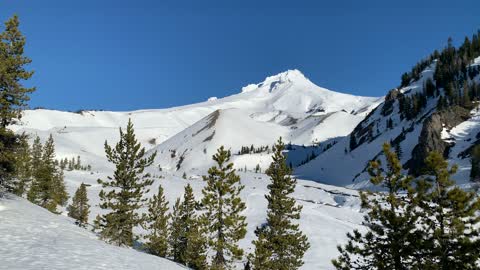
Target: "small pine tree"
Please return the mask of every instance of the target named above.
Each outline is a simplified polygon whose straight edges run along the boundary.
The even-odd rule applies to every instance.
[[[480,220],[477,214],[480,209],[480,200],[475,192],[462,190],[450,177],[456,173],[457,168],[456,164],[450,168],[447,162],[439,152],[431,152],[425,161],[428,174],[433,176],[424,179],[418,183],[419,194],[423,216],[421,230],[428,233],[423,235],[420,260],[421,264],[420,269],[478,269],[478,262],[480,258],[479,224]]]
[[[208,171],[208,175],[202,177],[207,184],[202,191],[203,196],[202,205],[205,211],[201,218],[209,237],[208,245],[214,252],[210,268],[213,269],[226,269],[230,268],[233,261],[242,258],[243,254],[243,250],[237,245],[238,241],[244,238],[246,233],[246,217],[240,213],[247,208],[239,196],[244,187],[240,183],[240,177],[236,174],[233,168],[233,163],[229,163],[231,153],[221,146],[213,157],[213,159],[218,165],[211,167]]]
[[[196,211],[198,207],[190,183],[185,188],[185,190],[182,203],[178,198],[173,208],[172,221],[170,225],[170,242],[171,250],[170,254],[174,261],[181,263],[193,269],[206,269],[206,239],[204,235],[204,232],[200,225],[200,221],[196,214]]]
[[[169,225],[169,256],[173,261],[177,262],[181,262],[182,245],[183,237],[183,232],[182,219],[180,211],[181,205],[181,201],[178,197],[172,209],[171,217],[171,221]]]
[[[480,181],[480,145],[477,145],[473,147],[471,154],[471,168],[470,177],[471,181],[478,182]]]
[[[55,162],[55,147],[53,138],[51,134],[43,147],[43,149],[40,161],[34,160],[38,157],[32,156],[32,165],[37,166],[33,172],[33,178],[32,185],[27,196],[29,200],[47,209],[52,212],[57,213],[56,209],[58,205],[65,205],[68,199],[63,177],[63,172],[56,167]],[[38,147],[39,145],[34,143],[34,147]],[[34,165],[35,162],[39,162],[39,164]],[[36,152],[38,149],[34,149]]]
[[[168,213],[168,202],[165,197],[162,186],[159,186],[159,189],[157,195],[154,195],[152,199],[149,200],[148,207],[148,211],[146,219],[145,229],[146,229],[150,232],[146,237],[147,241],[145,245],[149,253],[158,256],[163,257],[167,257],[168,247],[168,224],[170,216]]]
[[[72,203],[67,207],[68,216],[76,220],[75,223],[81,227],[85,227],[88,223],[88,216],[90,212],[90,205],[88,204],[87,191],[86,186],[83,182],[76,191],[72,199]]]
[[[31,179],[31,157],[30,148],[28,142],[28,137],[24,132],[19,138],[19,146],[15,152],[15,180],[13,184],[13,193],[19,196],[23,196],[26,191],[30,185]]]
[[[133,234],[133,228],[142,223],[143,219],[137,211],[148,200],[142,196],[149,191],[148,188],[153,182],[148,173],[144,173],[145,168],[152,165],[156,154],[156,152],[147,157],[145,150],[137,140],[135,136],[133,124],[129,118],[125,133],[120,127],[120,140],[113,149],[106,141],[105,144],[105,150],[108,161],[116,165],[113,177],[109,177],[105,180],[98,179],[98,183],[103,187],[99,195],[101,201],[100,208],[111,211],[99,217],[96,221],[96,227],[100,229],[100,236],[108,242],[120,246],[132,246],[135,238]],[[109,188],[108,192],[103,189]]]
[[[291,172],[291,168],[286,165],[286,157],[283,155],[284,145],[280,137],[273,149],[273,160],[266,172],[271,179],[271,183],[268,186],[269,194],[265,196],[268,202],[267,221],[264,226],[257,228],[256,233],[258,237],[253,243],[255,247],[255,252],[250,257],[251,267],[256,270],[272,269],[289,270],[297,269],[303,265],[303,255],[309,249],[310,245],[306,236],[299,230],[299,226],[294,221],[300,219],[301,206],[295,204],[295,199],[288,196],[294,192],[297,181],[290,176]]]
[[[421,237],[421,233],[416,226],[419,216],[416,212],[416,204],[413,203],[415,196],[411,186],[412,177],[405,176],[401,173],[402,167],[398,157],[391,149],[389,144],[383,144],[383,152],[387,162],[385,171],[380,161],[372,161],[369,165],[368,171],[371,176],[370,182],[376,186],[381,186],[388,191],[379,193],[361,192],[362,208],[367,209],[364,224],[367,228],[367,232],[363,234],[357,230],[347,234],[348,242],[345,246],[339,246],[338,249],[341,255],[332,262],[335,267],[342,270],[353,269],[392,269],[396,270],[417,269],[418,263],[418,241]]]

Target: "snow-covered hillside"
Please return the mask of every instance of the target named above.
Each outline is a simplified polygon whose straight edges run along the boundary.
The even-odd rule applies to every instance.
[[[334,186],[325,185],[306,180],[298,180],[297,187],[293,196],[303,208],[299,222],[301,230],[308,236],[311,247],[304,256],[305,264],[301,269],[333,269],[330,261],[338,255],[336,245],[346,242],[346,233],[360,227],[363,220],[363,215],[360,211],[360,202],[357,191]],[[267,202],[264,196],[268,191],[267,186],[270,182],[268,176],[260,173],[240,172],[241,182],[246,187],[240,194],[247,207],[244,213],[247,218],[247,236],[239,242],[246,254],[253,252],[251,241],[257,238],[254,233],[256,227],[265,223]],[[166,198],[170,203],[170,209],[176,198],[183,196],[184,186],[190,183],[197,199],[200,199],[202,195],[201,191],[206,183],[199,179],[183,179],[165,172],[159,172],[154,168],[149,168],[150,172],[155,175],[153,184],[150,193],[146,195],[150,197],[157,193],[159,184],[164,188]],[[83,182],[89,185],[87,189],[89,202],[92,206],[88,220],[92,221],[102,210],[98,207],[99,199],[98,194],[102,188],[97,182],[98,178],[105,179],[109,172],[95,173],[80,171],[65,171],[65,180],[69,194],[73,194],[78,186]],[[143,229],[136,227],[136,233],[141,234],[145,233]],[[245,259],[238,263],[238,269],[242,269]]]
[[[66,217],[53,214],[44,209],[29,202],[24,199],[8,195],[6,198],[0,198],[0,268],[12,270],[27,270],[50,269],[54,270],[75,269],[95,270],[106,269],[123,269],[127,270],[142,269],[186,269],[185,267],[165,259],[139,252],[132,249],[113,246],[96,239],[94,234],[73,224],[72,220]]]
[[[317,86],[310,81],[298,70],[291,70],[267,78],[261,83],[248,85],[238,94],[201,103],[168,109],[146,110],[127,112],[87,111],[75,113],[47,110],[27,110],[22,120],[23,124],[11,127],[16,131],[39,135],[44,140],[52,133],[57,145],[58,158],[79,156],[96,170],[105,170],[103,145],[105,140],[112,142],[118,140],[118,128],[126,126],[129,117],[133,121],[137,136],[147,149],[158,150],[156,165],[168,170],[195,174],[203,171],[211,165],[209,156],[220,146],[224,145],[235,154],[244,146],[270,146],[281,135],[285,141],[298,145],[310,145],[332,139],[347,136],[353,129],[383,99],[355,96],[334,92]],[[239,167],[251,169],[258,164],[264,168],[269,164],[269,156],[266,152],[244,156],[235,157]]]
[[[390,91],[383,102],[374,109],[365,119],[361,121],[351,134],[341,139],[333,147],[322,153],[312,161],[296,169],[295,172],[298,177],[315,180],[320,182],[358,189],[369,187],[369,177],[366,169],[369,161],[379,158],[382,159],[381,151],[383,143],[397,144],[400,151],[400,157],[406,173],[412,170],[412,162],[418,166],[419,161],[415,159],[415,149],[420,143],[439,144],[445,142],[444,148],[435,150],[448,152],[448,159],[451,164],[458,164],[460,168],[455,177],[458,184],[469,184],[470,162],[469,154],[465,152],[478,142],[480,128],[479,115],[480,103],[473,102],[474,109],[470,112],[462,107],[450,108],[441,112],[437,107],[440,96],[445,96],[443,88],[439,91],[440,95],[426,98],[426,104],[412,120],[401,117],[399,96],[410,98],[418,94],[424,93],[427,80],[433,80],[437,61],[434,61],[420,73],[419,80],[412,81],[408,86]],[[469,67],[475,67],[480,65],[480,58],[476,58]],[[469,83],[480,83],[480,75],[476,75]],[[432,129],[435,125],[440,127],[441,133]]]
[[[91,206],[90,221],[100,212],[98,195],[101,187],[96,181],[111,175],[114,167],[106,161],[103,145],[106,139],[111,145],[118,141],[118,127],[125,127],[129,117],[134,122],[136,136],[150,152],[157,151],[156,164],[148,169],[155,181],[148,196],[155,194],[159,184],[163,186],[171,207],[177,197],[182,196],[184,185],[191,183],[198,200],[205,182],[199,178],[212,163],[211,156],[221,144],[232,150],[232,160],[239,169],[247,168],[247,172],[239,172],[245,188],[241,195],[247,206],[246,213],[249,231],[240,244],[247,254],[253,251],[251,242],[255,239],[254,229],[265,222],[267,203],[265,197],[269,181],[267,175],[251,172],[258,163],[263,170],[269,165],[271,145],[281,136],[293,146],[291,156],[301,160],[309,155],[311,148],[318,152],[326,146],[348,135],[353,129],[383,99],[359,97],[338,93],[316,86],[295,69],[267,78],[264,82],[247,86],[238,94],[201,103],[168,109],[125,112],[87,111],[76,113],[47,110],[26,110],[22,125],[11,127],[17,132],[26,132],[32,135],[39,135],[44,142],[51,133],[54,137],[58,159],[80,156],[83,164],[93,166],[91,171],[65,171],[65,181],[70,197],[82,182],[88,184],[87,191]],[[359,199],[356,191],[334,186],[324,185],[306,180],[299,180],[294,196],[299,204],[303,205],[300,226],[309,238],[311,247],[305,255],[305,264],[302,269],[332,269],[330,261],[337,255],[336,246],[346,240],[346,233],[361,227],[362,215],[359,211]],[[32,236],[31,244],[43,242],[31,228],[34,218],[47,227],[54,222],[71,223],[69,219],[62,217],[54,217],[22,200],[4,202],[5,206],[14,216],[23,211],[31,213],[31,217],[16,218],[20,224],[16,230],[22,230],[25,238]],[[255,149],[268,146],[268,149],[239,154],[243,147],[249,148],[253,145]],[[55,224],[50,232],[44,235],[45,240],[61,241],[53,235]],[[0,224],[0,231],[14,230],[11,224]],[[95,238],[88,232],[80,231],[79,237]],[[59,246],[52,256],[61,256],[62,252]],[[80,230],[65,223],[65,230]],[[142,228],[136,228],[136,233],[143,234]],[[66,257],[73,261],[69,256],[77,256],[75,251]],[[151,257],[140,253],[137,258]],[[188,179],[180,178],[185,171]],[[131,265],[129,259],[125,259],[125,265]],[[150,259],[144,259],[145,264],[150,263]],[[135,252],[127,249],[120,249],[126,252]],[[100,250],[98,254],[109,253]],[[127,256],[119,253],[118,257]],[[237,265],[242,267],[243,261]],[[152,269],[146,266],[142,269]]]

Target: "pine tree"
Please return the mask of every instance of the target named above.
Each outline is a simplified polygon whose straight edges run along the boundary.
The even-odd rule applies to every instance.
[[[286,165],[286,157],[283,155],[284,145],[280,137],[273,149],[273,161],[265,173],[270,177],[271,182],[268,186],[269,194],[265,196],[268,202],[267,217],[267,221],[265,225],[257,228],[256,233],[258,237],[253,243],[255,247],[255,253],[250,258],[252,269],[258,270],[269,269],[288,270],[297,269],[303,265],[303,255],[309,249],[310,245],[306,236],[299,229],[299,225],[294,221],[299,220],[302,207],[295,204],[295,199],[290,197],[295,189],[297,181],[289,175],[292,173],[291,168]]]
[[[206,239],[204,235],[204,231],[200,225],[200,220],[196,213],[198,206],[196,201],[190,183],[185,188],[185,190],[182,203],[178,198],[173,208],[172,221],[170,225],[170,241],[171,250],[170,254],[174,261],[181,263],[193,269],[206,269]]]
[[[105,150],[108,161],[113,163],[116,167],[113,176],[105,180],[98,179],[98,183],[102,185],[102,189],[99,195],[101,201],[100,208],[111,211],[99,217],[96,221],[96,225],[100,231],[100,236],[108,242],[120,246],[132,246],[135,238],[133,234],[133,228],[143,222],[141,215],[137,211],[148,200],[142,196],[149,191],[148,188],[153,182],[148,173],[144,173],[145,168],[152,165],[156,154],[155,153],[147,157],[145,150],[137,140],[134,133],[134,128],[130,118],[125,133],[120,127],[120,140],[113,148],[105,141]]]
[[[478,182],[480,181],[480,145],[477,145],[473,147],[471,154],[471,168],[470,177],[471,181]]]
[[[211,167],[208,171],[208,176],[203,176],[204,181],[208,182],[202,191],[203,197],[202,202],[205,212],[202,216],[202,223],[208,233],[208,245],[213,251],[213,256],[210,269],[230,269],[233,261],[243,258],[243,250],[238,246],[237,242],[245,237],[246,231],[246,217],[240,213],[247,208],[239,196],[244,186],[240,185],[240,177],[236,175],[233,167],[233,163],[229,163],[231,153],[221,146],[213,157],[213,159],[218,165]]]
[[[362,192],[361,196],[362,208],[367,209],[364,224],[367,228],[367,232],[363,234],[356,230],[352,233],[347,233],[348,243],[344,246],[339,246],[338,249],[341,255],[331,263],[338,269],[380,269],[384,270],[391,269],[396,270],[403,269],[418,269],[418,240],[422,232],[415,227],[420,215],[416,212],[415,193],[411,186],[412,177],[401,175],[402,166],[396,154],[390,149],[390,145],[384,143],[383,150],[386,161],[386,172],[379,160],[371,162],[368,170],[371,176],[370,182],[374,185],[383,187],[387,191],[378,193]]]
[[[477,214],[480,209],[480,200],[474,192],[461,190],[450,177],[456,173],[457,165],[450,167],[439,152],[431,152],[425,161],[428,174],[432,176],[424,179],[418,183],[418,190],[422,198],[420,206],[423,214],[421,225],[421,230],[427,232],[422,239],[422,246],[420,260],[422,269],[478,269],[478,262],[480,258],[480,244],[478,227],[480,220]]]
[[[146,224],[145,228],[150,232],[146,237],[147,241],[145,245],[149,253],[158,256],[163,257],[167,257],[168,247],[168,224],[170,216],[168,213],[168,201],[166,200],[162,186],[159,186],[159,189],[157,195],[154,195],[152,199],[149,200],[148,207],[148,211],[146,219]]]
[[[76,191],[72,199],[72,203],[67,207],[68,216],[76,220],[75,223],[81,227],[85,227],[88,223],[88,216],[90,212],[89,210],[90,206],[88,202],[86,186],[83,182]]]
[[[178,197],[173,207],[171,215],[171,221],[169,225],[169,257],[173,259],[173,261],[177,262],[181,262],[182,245],[183,237],[183,231],[182,220],[180,211],[181,205],[181,201]]]
[[[30,185],[31,179],[31,158],[30,147],[28,143],[28,137],[24,132],[19,138],[19,146],[15,152],[15,181],[13,184],[13,193],[19,196],[23,196],[26,191]]]
[[[39,163],[33,172],[33,178],[32,185],[27,196],[29,200],[47,209],[52,212],[57,213],[56,209],[58,205],[65,205],[68,199],[68,194],[67,194],[63,178],[63,172],[56,167],[55,162],[55,147],[53,138],[51,134],[48,139],[44,144],[40,161],[34,159],[38,158],[32,155],[32,166],[35,162],[39,162]],[[34,147],[41,146],[34,142]],[[36,151],[39,149],[33,149]]]
[[[26,43],[26,39],[19,30],[19,20],[16,14],[5,23],[5,30],[0,35],[0,124],[0,128],[5,130],[8,125],[16,123],[21,117],[22,111],[26,108],[30,93],[35,92],[35,88],[27,88],[23,86],[22,82],[31,78],[33,71],[26,71],[25,66],[31,63],[30,59],[24,55],[24,47]]]

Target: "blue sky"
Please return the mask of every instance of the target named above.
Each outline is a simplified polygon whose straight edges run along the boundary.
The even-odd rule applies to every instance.
[[[249,1],[126,1],[118,0],[48,1],[6,0],[0,4],[0,20],[4,21],[15,12],[20,16],[22,30],[27,38],[26,54],[33,59],[32,67],[36,72],[31,82],[38,88],[30,103],[32,108],[39,106],[64,110],[91,109],[124,110],[147,108],[161,108],[203,101],[212,96],[221,97],[239,92],[242,86],[261,81],[266,77],[290,69],[297,68],[316,84],[334,90],[359,95],[380,96],[399,84],[401,74],[409,70],[419,59],[444,46],[449,35],[458,44],[466,35],[470,35],[480,29],[480,0],[454,1],[344,1]]]

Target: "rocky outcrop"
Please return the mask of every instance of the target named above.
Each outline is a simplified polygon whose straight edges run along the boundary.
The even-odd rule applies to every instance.
[[[444,110],[435,112],[424,120],[423,125],[418,144],[413,149],[411,158],[405,165],[411,174],[416,176],[421,175],[424,171],[425,164],[424,161],[430,152],[435,151],[442,153],[446,157],[448,157],[449,144],[441,139],[441,133],[444,127],[447,128],[451,128],[467,120],[470,116],[469,110],[458,106],[454,106]]]

